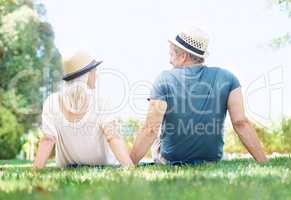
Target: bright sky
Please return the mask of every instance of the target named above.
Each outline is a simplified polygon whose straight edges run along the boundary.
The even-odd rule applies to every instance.
[[[141,0],[137,1],[129,0],[108,0],[104,1],[74,0],[46,0],[45,4],[48,11],[48,20],[53,26],[56,36],[56,44],[62,54],[66,57],[79,49],[88,49],[96,58],[104,60],[103,68],[105,73],[99,77],[102,94],[110,96],[113,107],[121,106],[116,115],[126,117],[132,116],[137,117],[142,117],[147,107],[146,95],[141,95],[139,99],[133,99],[133,93],[149,94],[150,84],[162,70],[170,69],[167,38],[183,28],[192,25],[200,27],[210,34],[210,54],[206,65],[227,68],[237,75],[240,80],[244,90],[247,113],[251,119],[264,124],[268,124],[285,115],[291,116],[291,104],[286,101],[291,99],[291,79],[286,75],[291,73],[291,46],[277,51],[272,50],[268,45],[273,38],[291,31],[291,19],[277,8],[271,7],[268,0],[243,0],[238,1],[228,0],[215,1],[209,0]]]

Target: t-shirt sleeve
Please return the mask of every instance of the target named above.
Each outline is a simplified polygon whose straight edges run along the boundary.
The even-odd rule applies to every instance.
[[[166,73],[161,73],[155,80],[150,93],[150,99],[157,100],[161,100],[166,101],[167,93],[167,88],[166,77]]]
[[[223,70],[226,76],[226,79],[229,84],[229,92],[230,92],[237,88],[241,87],[240,81],[238,79],[233,73],[228,70],[225,69]]]
[[[42,116],[42,124],[41,128],[42,132],[43,135],[50,136],[55,138],[57,135],[57,130],[54,121],[54,117],[52,113],[53,105],[52,99],[51,98],[47,98],[43,105]]]
[[[237,88],[241,87],[241,85],[237,77],[232,73],[231,74],[231,84],[230,91],[232,91]]]

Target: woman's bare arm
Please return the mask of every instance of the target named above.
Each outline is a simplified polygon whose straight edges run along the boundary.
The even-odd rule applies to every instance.
[[[33,164],[33,168],[38,169],[44,168],[46,164],[46,163],[50,156],[52,151],[55,144],[55,140],[53,138],[46,136],[44,136],[41,140],[39,144],[38,150],[36,156],[36,157]]]
[[[124,167],[128,166],[133,165],[133,163],[129,155],[128,149],[127,148],[123,140],[120,136],[120,132],[117,124],[113,121],[113,122],[108,123],[104,126],[103,127],[103,132],[113,153],[122,166]]]

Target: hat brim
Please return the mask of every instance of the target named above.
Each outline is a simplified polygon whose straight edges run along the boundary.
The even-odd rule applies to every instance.
[[[177,42],[175,38],[171,38],[167,40],[169,41],[167,42],[169,42],[175,45],[176,46],[177,46],[182,49],[191,54],[196,56],[200,58],[203,58],[204,59],[208,57],[209,53],[207,52],[204,53],[204,55],[199,54],[192,51],[188,49],[182,45],[178,42]]]
[[[83,68],[75,72],[70,73],[63,76],[63,80],[68,81],[76,78],[79,77],[100,65],[103,61],[97,61],[93,60],[93,61]]]

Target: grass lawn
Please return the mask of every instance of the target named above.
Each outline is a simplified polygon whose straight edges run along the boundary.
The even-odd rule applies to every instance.
[[[99,168],[93,168],[85,167],[74,169],[58,169],[52,166],[37,172],[31,169],[31,162],[13,160],[11,161],[0,161],[0,199],[71,199],[103,199],[101,200],[114,199],[120,200],[127,199],[176,199],[180,200],[185,199],[256,199],[291,199],[291,157],[287,158],[278,158],[272,159],[269,163],[262,165],[258,165],[252,160],[245,159],[226,161],[222,161],[216,164],[204,164],[200,166],[193,167],[187,166],[180,167],[160,166],[150,166],[140,167],[133,169]]]

